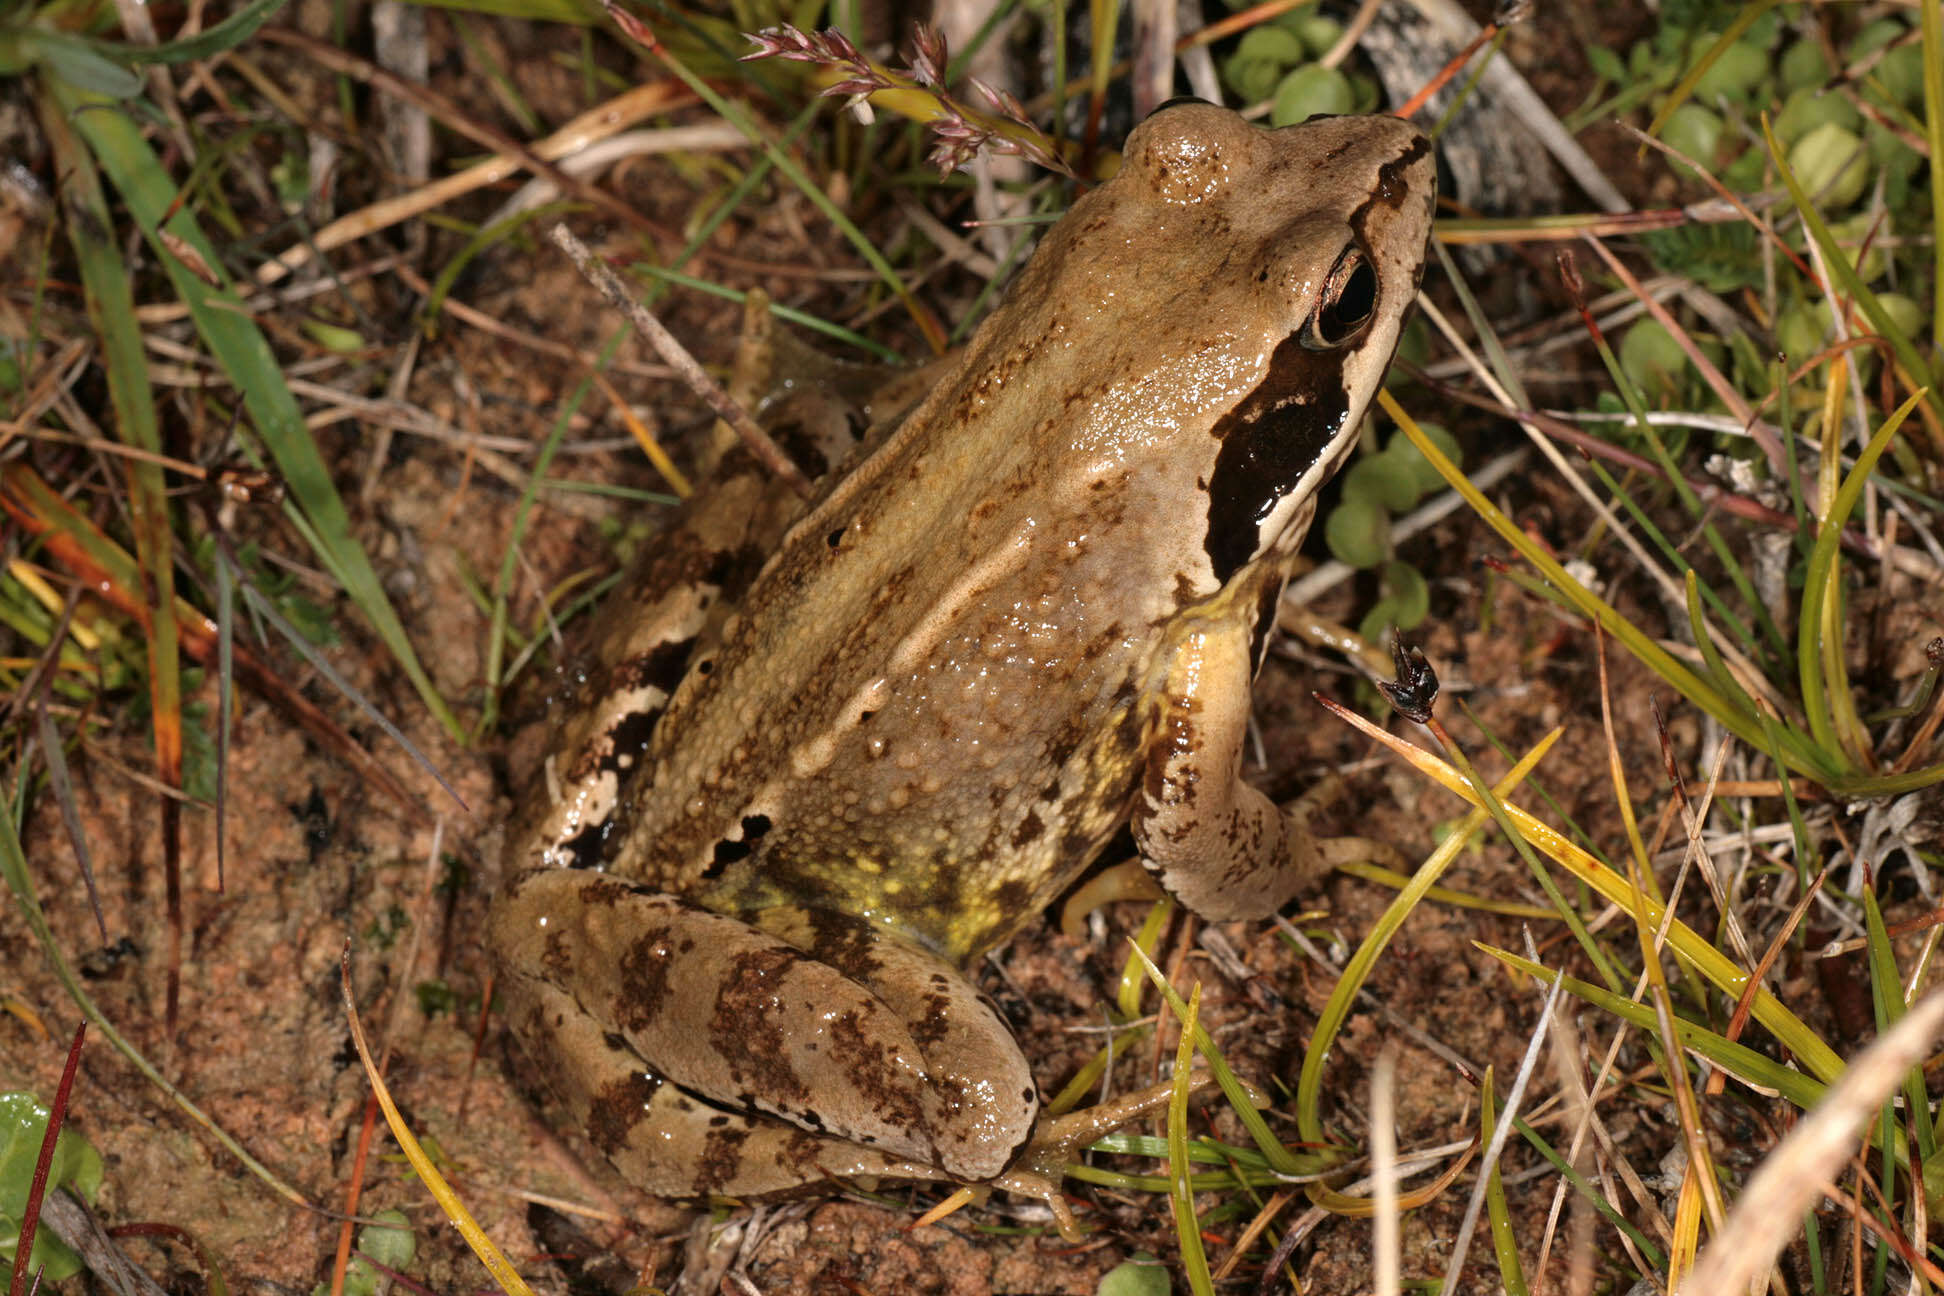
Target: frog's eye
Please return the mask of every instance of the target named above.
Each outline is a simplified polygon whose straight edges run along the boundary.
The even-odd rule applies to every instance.
[[[1330,273],[1318,306],[1302,333],[1303,345],[1314,350],[1334,349],[1352,340],[1372,317],[1377,300],[1377,280],[1375,272],[1359,248],[1353,246],[1344,253]]]

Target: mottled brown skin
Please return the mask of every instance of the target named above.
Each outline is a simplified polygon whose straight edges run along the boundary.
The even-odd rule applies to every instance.
[[[990,1181],[1005,1173],[1033,1132],[1038,1098],[1016,1044],[959,970],[1034,916],[1128,822],[1157,877],[1195,910],[1218,919],[1272,913],[1317,870],[1308,834],[1238,777],[1258,627],[1388,361],[1420,273],[1434,184],[1428,144],[1394,118],[1341,118],[1265,133],[1208,104],[1164,109],[1130,136],[1121,174],[1077,202],[952,370],[791,528],[745,592],[735,587],[774,490],[732,478],[729,513],[690,509],[598,640],[591,692],[518,819],[491,934],[530,1050],[553,1058],[569,1108],[629,1178],[660,1194],[770,1191],[855,1172]],[[700,583],[662,585],[676,570],[702,574]]]

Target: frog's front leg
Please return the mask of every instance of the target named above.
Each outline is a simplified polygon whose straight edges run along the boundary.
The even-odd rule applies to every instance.
[[[1167,890],[1198,915],[1214,920],[1251,919],[1270,916],[1318,877],[1330,862],[1321,842],[1309,833],[1304,807],[1290,814],[1240,778],[1253,669],[1248,627],[1215,620],[1190,630],[1175,647],[1161,699],[1162,712],[1147,752],[1143,785],[1132,815],[1132,830],[1145,864]]]
[[[547,868],[520,876],[494,906],[491,935],[510,994],[512,1020],[532,1054],[565,1072],[557,1085],[577,1121],[643,1189],[665,1195],[768,1192],[833,1175],[879,1173],[975,1182],[998,1176],[1030,1135],[1039,1104],[1025,1061],[1000,1018],[952,966],[865,923],[835,915],[775,909],[748,923],[606,875]]]

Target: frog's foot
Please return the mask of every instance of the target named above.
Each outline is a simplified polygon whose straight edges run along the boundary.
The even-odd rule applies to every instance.
[[[514,1027],[551,1071],[572,1115],[634,1182],[662,1195],[768,1193],[833,1176],[882,1173],[972,1182],[992,1179],[1013,1162],[1032,1130],[1039,1104],[1026,1063],[1000,1018],[954,967],[859,920],[792,910],[765,911],[754,924],[600,874],[556,868],[522,875],[493,907],[491,940],[500,957]]]
[[[1077,1161],[1082,1150],[1096,1141],[1168,1105],[1175,1093],[1174,1082],[1163,1082],[1062,1116],[1043,1119],[1019,1157],[991,1183],[993,1187],[1044,1202],[1052,1211],[1063,1238],[1073,1243],[1081,1238],[1077,1224],[1061,1190],[1067,1164]],[[1188,1088],[1192,1097],[1214,1085],[1213,1074],[1199,1067],[1190,1073]]]
[[[1300,797],[1282,807],[1284,818],[1313,861],[1308,867],[1320,875],[1349,864],[1368,863],[1406,873],[1410,871],[1402,855],[1388,843],[1356,836],[1320,837],[1312,834],[1311,825],[1318,812],[1343,798],[1349,791],[1348,779],[1339,774],[1332,774],[1319,781]]]
[[[1167,893],[1154,878],[1141,858],[1135,857],[1099,871],[1089,878],[1067,898],[1060,910],[1060,928],[1063,934],[1078,941],[1085,938],[1087,915],[1108,904],[1126,901],[1155,901],[1165,898]]]

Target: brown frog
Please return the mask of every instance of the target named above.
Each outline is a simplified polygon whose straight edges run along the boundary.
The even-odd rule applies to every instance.
[[[1271,614],[1325,481],[1345,456],[1390,360],[1421,275],[1436,182],[1429,142],[1394,117],[1339,117],[1268,132],[1207,103],[1164,107],[1129,135],[1120,172],[1076,202],[954,365],[779,537],[775,488],[743,473],[689,509],[605,611],[586,693],[516,818],[490,929],[515,1029],[593,1143],[636,1185],[660,1195],[770,1192],[838,1176],[878,1174],[1041,1189],[1026,1156],[1040,1122],[1037,1089],[1007,1026],[965,977],[967,962],[1006,940],[1074,880],[1124,823],[1160,885],[1211,920],[1271,915],[1321,871],[1306,827],[1239,778],[1251,683]]]

